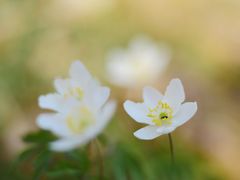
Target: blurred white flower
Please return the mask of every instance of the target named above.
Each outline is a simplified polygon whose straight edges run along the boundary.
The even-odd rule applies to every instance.
[[[100,108],[104,104],[108,98],[110,93],[110,89],[106,87],[100,86],[99,82],[95,80],[84,66],[80,61],[76,61],[71,64],[69,74],[71,78],[65,79],[58,78],[54,81],[54,85],[57,92],[45,95],[39,97],[39,103],[40,107],[54,110],[60,112],[65,109],[65,107],[74,102],[78,102],[78,100],[82,101],[87,104],[88,103],[92,103],[96,108]]]
[[[147,37],[142,36],[138,37],[131,42],[127,50],[119,49],[114,50],[108,55],[107,60],[108,60],[107,65],[107,69],[109,80],[112,83],[119,86],[128,87],[133,87],[137,85],[144,85],[148,84],[157,80],[168,64],[170,60],[170,49],[165,45],[159,46]]]
[[[164,134],[167,134],[173,131],[179,126],[183,124],[189,120],[196,113],[197,109],[197,102],[189,102],[183,103],[185,99],[185,95],[183,87],[181,81],[178,79],[173,79],[168,86],[164,96],[156,89],[149,87],[145,87],[143,91],[143,95],[144,103],[137,103],[127,100],[124,104],[124,108],[127,113],[137,122],[147,124],[147,126],[135,132],[134,134],[137,138],[145,140],[150,140]]]
[[[49,130],[59,137],[60,139],[52,143],[51,144],[51,149],[57,151],[67,151],[77,147],[77,146],[85,144],[98,135],[103,129],[111,118],[115,110],[115,102],[107,102],[110,94],[109,88],[101,86],[90,74],[88,71],[80,61],[74,61],[70,68],[70,79],[56,79],[54,83],[57,92],[39,97],[39,107],[52,110],[57,112],[40,114],[37,119],[37,123],[40,128],[47,130]]]

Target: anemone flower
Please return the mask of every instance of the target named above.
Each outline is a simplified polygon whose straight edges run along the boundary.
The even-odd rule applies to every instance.
[[[74,61],[70,68],[70,78],[66,79],[56,79],[54,83],[57,92],[45,95],[39,97],[39,106],[42,108],[51,110],[55,112],[40,114],[37,119],[37,123],[40,128],[50,131],[60,138],[50,144],[50,148],[55,151],[68,151],[78,147],[87,143],[96,137],[105,127],[111,118],[115,110],[115,104],[113,101],[107,102],[110,94],[110,89],[102,86],[92,77],[88,71],[80,61]]]
[[[109,81],[114,84],[122,87],[129,88],[139,86],[146,85],[146,83],[155,82],[161,75],[166,68],[170,60],[170,50],[167,46],[163,44],[159,45],[157,44],[149,38],[144,36],[139,36],[130,42],[129,48],[125,50],[123,49],[115,49],[110,52],[107,57],[107,70]]]
[[[158,137],[165,134],[169,134],[177,128],[185,123],[193,117],[197,110],[197,102],[184,102],[185,98],[185,93],[181,81],[178,79],[173,79],[168,86],[166,91],[164,95],[155,89],[151,87],[145,87],[143,91],[143,95],[144,103],[137,103],[127,100],[124,104],[124,108],[127,113],[136,121],[141,123],[148,125],[138,130],[133,134],[138,138],[144,140],[150,140]]]

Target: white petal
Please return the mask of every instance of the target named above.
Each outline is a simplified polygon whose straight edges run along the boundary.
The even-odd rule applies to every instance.
[[[89,100],[92,107],[93,108],[96,110],[100,109],[106,102],[108,100],[110,93],[110,89],[106,87],[98,87],[97,90],[96,88],[92,94],[88,94],[90,95]]]
[[[38,100],[39,104],[40,107],[43,108],[57,111],[61,111],[62,107],[62,102],[63,104],[64,100],[63,96],[59,95],[60,94],[52,93],[54,94],[49,94],[40,96]]]
[[[155,138],[161,135],[158,131],[157,133],[157,129],[160,127],[156,126],[147,126],[145,127],[140,129],[135,132],[134,131],[134,136],[135,136],[140,139],[145,140],[150,140]]]
[[[166,90],[165,95],[163,99],[163,101],[167,102],[173,109],[174,113],[176,113],[178,111],[181,104],[185,100],[185,96],[184,89],[180,80],[178,79],[172,79]]]
[[[56,91],[62,95],[67,94],[69,90],[70,87],[68,86],[70,85],[69,82],[70,84],[69,80],[65,79],[55,79],[54,84],[54,88],[55,86]]]
[[[43,113],[45,114],[41,114],[37,117],[37,121],[36,121],[38,126],[43,129],[48,130],[57,123],[58,119],[56,115],[56,113]]]
[[[107,68],[108,74],[108,78],[110,81],[112,83],[119,86],[128,87],[134,86],[134,85],[136,82],[134,77],[133,76],[134,72],[133,74],[134,68],[129,61],[129,58],[127,53],[123,50],[119,49],[120,50],[115,50],[109,54]]]
[[[96,124],[90,127],[82,134],[76,135],[78,136],[73,136],[68,138],[64,138],[51,143],[51,149],[55,151],[68,151],[78,147],[87,143],[92,139],[94,139],[98,134],[102,132],[102,131],[108,123],[112,116],[115,111],[116,105],[116,103],[114,102],[108,102],[104,107],[101,113],[101,116],[97,120]]]
[[[111,101],[107,103],[106,102],[106,106],[105,104],[104,106],[101,113],[102,120],[104,123],[105,124],[107,124],[112,117],[115,112],[116,108],[116,103],[115,101]],[[102,125],[104,126],[106,125]]]
[[[54,93],[52,94],[44,95],[39,97],[39,106],[42,108],[58,111],[56,112],[64,112],[70,108],[70,107],[74,106],[80,102],[76,99],[77,98],[71,97],[65,98],[64,96]]]
[[[170,133],[176,129],[176,127],[170,125],[166,126],[162,125],[164,126],[158,127],[157,132],[161,133],[159,134],[162,135]]]
[[[90,80],[91,79],[91,75],[84,65],[79,61],[77,60],[78,61],[74,61],[71,65],[70,70],[69,74],[70,72],[70,77],[74,79],[75,80],[83,81],[86,82]]]
[[[87,129],[84,135],[88,139],[93,139],[100,134],[109,122],[111,119],[115,111],[116,107],[116,103],[113,101],[111,101],[107,103],[99,113],[100,113],[95,124]]]
[[[87,143],[88,141],[88,139],[81,138],[80,136],[73,136],[75,137],[67,138],[60,139],[51,143],[50,144],[50,149],[54,151],[61,152],[69,151],[74,149],[78,147]]]
[[[124,108],[125,110],[128,114],[130,116],[136,121],[140,123],[151,124],[152,124],[151,120],[148,116],[147,118],[148,110],[145,104],[143,103],[135,103],[131,101],[127,100],[124,104]]]
[[[143,94],[144,103],[149,107],[152,108],[156,107],[156,106],[161,99],[162,101],[163,96],[160,92],[155,89],[151,87],[144,87]]]
[[[67,127],[65,121],[64,122],[64,117],[59,114],[47,113],[43,114],[40,114],[37,119],[37,125],[41,128],[45,130],[48,130],[52,132],[56,135],[61,137],[70,136],[71,134],[71,133]]]
[[[197,109],[197,103],[195,102],[188,102],[181,105],[181,106],[177,114],[174,116],[172,122],[173,120],[173,126],[177,127],[178,126],[179,126],[185,123],[192,118],[195,113],[196,113]]]

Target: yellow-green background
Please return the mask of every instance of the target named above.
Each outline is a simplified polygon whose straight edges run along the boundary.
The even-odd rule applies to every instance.
[[[205,179],[240,179],[240,116],[239,112],[240,98],[240,1],[234,0],[195,0],[92,0],[88,1],[66,0],[0,0],[0,7],[0,162],[0,177],[4,175],[15,156],[24,146],[21,141],[21,135],[36,129],[35,120],[37,114],[41,112],[37,104],[38,95],[53,91],[52,82],[55,77],[66,76],[70,63],[76,59],[81,59],[91,72],[95,76],[104,83],[112,87],[112,97],[118,100],[118,110],[113,120],[106,130],[105,135],[114,143],[121,143],[144,159],[141,163],[148,169],[154,162],[156,169],[149,168],[149,178],[161,178],[161,174],[154,176],[154,171],[161,171],[163,161],[168,161],[168,144],[167,137],[163,136],[153,141],[141,141],[133,137],[132,132],[141,127],[126,115],[123,110],[122,103],[126,98],[140,100],[141,89],[135,89],[131,91],[113,86],[107,82],[105,68],[107,51],[115,47],[127,47],[128,42],[135,36],[139,34],[146,34],[158,42],[166,42],[172,49],[172,59],[164,74],[155,85],[163,92],[170,78],[178,77],[183,81],[188,101],[198,101],[198,112],[190,122],[176,130],[173,134],[174,142],[176,147],[175,151],[186,177]],[[139,149],[145,149],[148,155],[142,154]],[[159,164],[154,161],[154,157],[158,157]],[[184,171],[184,161],[188,162]],[[162,180],[165,177],[163,171]],[[22,173],[28,175],[27,171]]]

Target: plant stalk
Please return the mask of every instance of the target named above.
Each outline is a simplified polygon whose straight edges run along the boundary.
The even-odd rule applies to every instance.
[[[169,133],[168,136],[170,148],[171,158],[172,165],[176,164],[175,163],[174,152],[174,148],[172,138],[171,133]]]
[[[99,159],[100,162],[99,167],[99,175],[100,175],[99,179],[102,180],[104,179],[104,164],[103,160],[104,162],[103,158],[103,154],[101,149],[101,145],[98,140],[99,139],[95,139],[95,141],[97,148]]]

